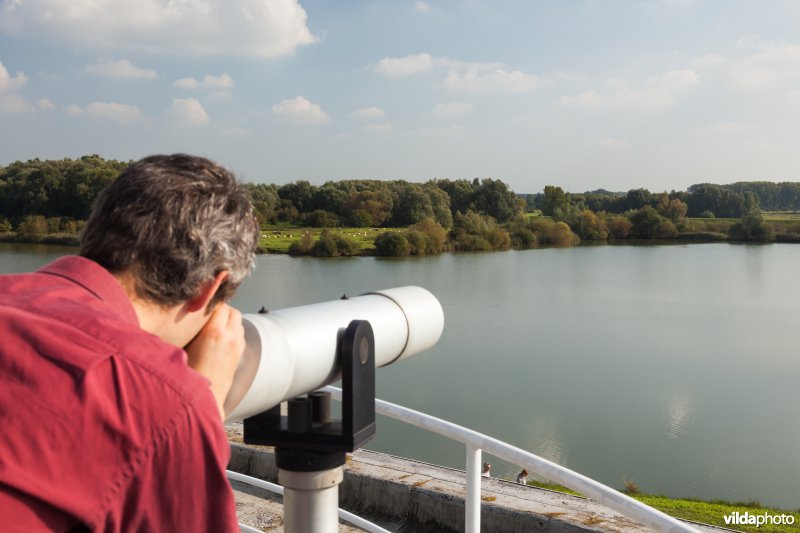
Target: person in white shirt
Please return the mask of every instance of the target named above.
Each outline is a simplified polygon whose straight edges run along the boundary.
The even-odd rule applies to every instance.
[[[488,462],[483,464],[483,469],[481,473],[482,478],[483,477],[491,477],[490,474],[491,466]]]
[[[526,485],[527,481],[528,471],[524,468],[518,475],[516,479],[516,483]]]

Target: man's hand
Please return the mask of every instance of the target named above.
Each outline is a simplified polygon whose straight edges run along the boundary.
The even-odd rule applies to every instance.
[[[217,402],[220,414],[224,421],[225,415],[223,407],[225,399],[231,387],[234,374],[245,347],[244,331],[241,312],[222,302],[216,306],[209,320],[196,336],[185,348],[188,355],[188,362],[189,366],[211,381],[211,390]]]

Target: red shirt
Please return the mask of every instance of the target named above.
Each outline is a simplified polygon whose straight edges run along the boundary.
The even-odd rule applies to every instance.
[[[0,276],[0,531],[70,530],[87,528],[98,531],[239,532],[232,491],[224,473],[231,451],[207,380],[187,367],[185,352],[140,329],[137,316],[123,289],[105,269],[85,258],[73,256],[58,259],[35,273]]]

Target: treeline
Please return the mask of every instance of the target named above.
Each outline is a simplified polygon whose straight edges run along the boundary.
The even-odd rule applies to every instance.
[[[687,216],[707,218],[717,217],[726,218],[739,218],[756,209],[771,211],[800,211],[800,182],[738,182],[727,185],[719,185],[707,183],[692,185],[687,190],[668,193],[653,193],[644,188],[630,190],[626,193],[617,193],[604,190],[600,190],[577,194],[566,193],[559,187],[546,187],[544,193],[519,195],[526,203],[527,211],[541,210],[546,214],[551,215],[557,207],[573,206],[584,207],[596,212],[622,213],[648,206],[655,207],[661,202],[664,194],[668,195],[669,200],[676,199],[687,205]]]
[[[556,186],[547,186],[540,195],[516,195],[503,181],[492,179],[437,179],[418,184],[400,180],[345,180],[315,185],[303,180],[288,184],[247,184],[260,223],[329,228],[319,236],[308,234],[291,246],[290,253],[328,256],[361,254],[365,245],[350,240],[340,227],[393,228],[376,236],[374,250],[383,255],[424,255],[444,251],[501,250],[513,247],[528,248],[545,245],[568,246],[579,242],[627,239],[673,239],[767,241],[775,240],[800,241],[800,227],[789,223],[781,227],[766,222],[758,209],[800,209],[800,183],[741,182],[729,185],[698,184],[683,192],[653,193],[643,188],[622,193],[599,190],[573,195]],[[37,159],[0,166],[0,232],[7,238],[58,241],[79,232],[99,192],[111,183],[130,162],[107,160],[94,154],[73,160],[44,161]],[[527,211],[540,210],[544,217],[526,215]]]
[[[452,227],[454,215],[470,210],[490,216],[500,222],[506,222],[523,211],[523,202],[501,181],[488,178],[480,180],[431,180],[421,184],[404,181],[352,180],[330,181],[318,186],[303,180],[281,186],[261,184],[250,186],[255,208],[262,223],[284,222],[315,227],[405,227],[431,218],[446,229]]]
[[[686,215],[690,217],[711,218],[739,218],[756,209],[768,209],[760,202],[758,194],[751,190],[733,190],[728,186],[709,184],[694,185],[687,191],[678,191],[655,193],[643,188],[629,190],[627,193],[614,193],[606,191],[597,191],[578,194],[570,194],[555,186],[546,186],[544,192],[539,194],[524,195],[523,199],[529,211],[540,210],[545,214],[551,216],[559,209],[563,211],[571,207],[587,208],[595,212],[603,212],[620,214],[648,206],[655,208],[661,203],[677,200],[686,205]],[[800,210],[800,201],[795,208]]]
[[[452,228],[455,214],[472,211],[490,216],[500,223],[506,222],[523,211],[523,202],[502,181],[493,179],[455,180],[441,179],[420,184],[405,181],[355,180],[330,181],[318,186],[303,180],[284,185],[248,184],[259,220],[262,224],[283,223],[319,227],[351,226],[356,227],[403,227],[431,219],[446,228]],[[0,169],[0,225],[17,229],[27,220],[32,224],[33,217],[42,217],[52,231],[58,218],[63,225],[87,220],[96,195],[112,182],[129,163],[105,159],[95,154],[75,160],[42,161],[38,159],[13,163]],[[36,218],[34,226],[41,226],[40,219]]]
[[[94,201],[98,193],[113,182],[119,174],[130,163],[104,159],[96,155],[89,155],[76,160],[69,159],[44,161],[35,159],[24,162],[17,161],[5,167],[0,166],[0,222],[10,223],[16,228],[26,217],[35,216],[43,217],[50,225],[50,230],[55,229],[56,219],[68,222],[82,221],[88,218]],[[39,218],[35,224],[41,224]]]

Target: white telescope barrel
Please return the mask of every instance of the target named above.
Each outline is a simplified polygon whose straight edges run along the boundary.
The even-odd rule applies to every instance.
[[[226,421],[240,420],[265,411],[284,401],[318,389],[338,379],[340,368],[337,351],[339,338],[352,320],[368,320],[372,326],[375,340],[375,367],[379,368],[429,349],[440,339],[444,323],[443,310],[438,300],[427,290],[413,285],[367,293],[356,297],[278,310],[272,310],[265,314],[244,314],[246,347],[233,381],[233,385],[225,401]]]

